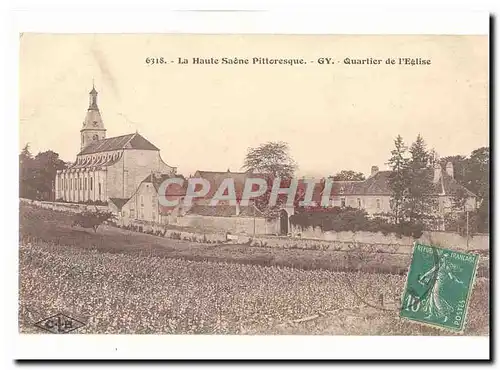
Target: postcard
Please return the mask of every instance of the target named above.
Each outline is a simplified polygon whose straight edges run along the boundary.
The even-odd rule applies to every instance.
[[[351,337],[381,338],[397,336],[419,338],[490,337],[489,186],[489,43],[488,34],[365,34],[57,33],[25,32],[19,36],[19,248],[18,335],[71,341],[75,338],[134,338],[226,340],[306,338],[315,341],[334,337],[347,343]],[[164,358],[185,358],[169,351]]]

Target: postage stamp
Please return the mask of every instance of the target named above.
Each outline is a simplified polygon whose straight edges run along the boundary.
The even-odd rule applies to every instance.
[[[470,298],[472,291],[479,258],[476,254],[467,253],[416,243],[414,247],[412,259],[404,292],[400,313],[401,317],[449,330],[456,332],[463,332],[465,325]]]

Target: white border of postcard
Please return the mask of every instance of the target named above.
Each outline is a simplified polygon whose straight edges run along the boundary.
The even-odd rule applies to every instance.
[[[20,11],[12,13],[8,23],[8,44],[4,49],[9,58],[5,67],[10,71],[6,85],[10,94],[3,101],[7,106],[4,148],[4,156],[9,182],[3,184],[3,194],[17,194],[17,159],[18,149],[16,144],[18,115],[18,32],[84,33],[164,33],[168,32],[207,33],[379,34],[489,34],[489,15],[485,12],[468,12],[445,10],[430,13],[421,11],[378,11],[373,6],[362,11],[314,11],[303,10],[259,12],[176,12],[144,11],[127,7],[122,12],[109,7],[98,10],[69,9],[61,5],[58,11]],[[8,313],[3,316],[7,326],[4,330],[10,338],[14,335],[16,340],[8,340],[8,351],[18,359],[284,359],[489,359],[489,337],[383,337],[331,336],[246,336],[132,335],[23,335],[18,333],[17,320],[17,264],[18,218],[6,216],[4,211],[1,219],[6,231],[3,247],[5,265]],[[18,198],[13,196],[5,200],[7,208],[18,209]]]

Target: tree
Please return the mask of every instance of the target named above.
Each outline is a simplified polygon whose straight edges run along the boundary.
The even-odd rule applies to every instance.
[[[388,162],[392,169],[392,171],[389,177],[389,185],[392,194],[391,199],[391,209],[394,219],[394,223],[400,225],[404,219],[404,209],[408,192],[409,182],[408,170],[409,160],[407,157],[407,148],[405,145],[402,137],[398,135],[394,142],[396,148],[391,151],[391,156]]]
[[[57,170],[63,170],[66,166],[65,162],[59,158],[59,154],[49,150],[47,151],[38,153],[34,159],[34,185],[37,190],[37,197],[40,199],[50,199],[54,186]]]
[[[452,194],[452,198],[451,201],[453,210],[457,212],[466,212],[467,201],[469,197],[468,192],[463,188],[459,188]]]
[[[266,193],[254,200],[254,205],[264,214],[266,218],[271,219],[278,217],[280,210],[286,201],[286,196],[280,195],[278,198],[275,206],[269,206],[269,201],[271,194],[272,186],[276,178],[280,178],[280,187],[285,188],[289,185],[297,168],[297,165],[289,153],[289,147],[287,143],[283,142],[268,142],[255,148],[249,148],[244,161],[243,168],[248,171],[258,174],[266,180],[267,186]]]
[[[479,205],[478,214],[478,229],[482,232],[489,232],[489,214],[490,210],[489,201],[489,183],[490,179],[489,170],[490,164],[489,159],[490,155],[488,147],[483,147],[473,151],[470,156],[465,179],[465,186],[478,196]]]
[[[29,143],[24,147],[19,155],[19,196],[22,198],[34,199],[36,195],[36,190],[33,186],[33,157],[30,151]]]
[[[409,150],[411,157],[408,163],[408,195],[405,207],[405,215],[410,223],[426,223],[433,220],[436,207],[436,199],[433,194],[433,173],[431,165],[431,157],[429,153],[426,149],[426,145],[421,135],[418,135],[415,142],[411,146]]]
[[[289,154],[289,147],[287,143],[283,142],[268,142],[255,148],[249,148],[245,158],[243,168],[248,171],[269,175],[273,177],[279,177],[285,179],[290,179],[293,177],[294,173],[297,168],[297,164]]]
[[[59,158],[59,154],[50,150],[38,153],[34,158],[30,152],[28,143],[23,149],[19,155],[20,177],[20,196],[24,198],[35,199],[50,200],[52,193],[57,170],[61,170],[67,167],[67,164]]]
[[[109,211],[99,211],[96,207],[95,211],[90,210],[86,210],[80,213],[76,214],[73,222],[72,226],[80,226],[86,228],[92,228],[96,233],[100,225],[107,221],[114,219],[113,213]]]
[[[469,198],[469,194],[465,188],[457,188],[454,192],[451,199],[451,204],[453,211],[445,215],[445,229],[456,232],[464,236],[468,234],[474,233],[477,231],[478,223],[478,213],[474,211],[469,212],[467,208],[467,202]]]
[[[333,180],[336,181],[361,181],[365,180],[365,177],[363,173],[350,170],[342,170],[342,171],[333,176]]]
[[[453,163],[454,171],[454,177],[456,181],[476,195],[479,207],[477,211],[470,214],[469,217],[474,217],[477,222],[477,230],[481,232],[489,232],[489,157],[490,155],[488,147],[483,147],[472,151],[469,157],[458,155],[450,156],[442,158],[441,163],[443,167],[449,162]]]

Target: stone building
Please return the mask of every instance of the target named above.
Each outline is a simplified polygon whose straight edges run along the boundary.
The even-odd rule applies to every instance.
[[[334,181],[330,198],[331,200],[331,206],[350,207],[364,209],[370,215],[382,214],[391,212],[391,190],[389,184],[389,178],[392,171],[379,171],[378,166],[372,166],[370,175],[366,180],[360,181]],[[438,164],[436,164],[433,173],[427,174],[432,177],[432,194],[437,198],[437,214],[443,216],[447,213],[454,212],[453,205],[453,198],[460,193],[466,197],[465,206],[466,210],[471,211],[476,209],[476,195],[471,192],[458,183],[454,178],[454,172],[453,165],[450,161],[446,166],[445,170]]]
[[[177,200],[179,205],[170,207],[160,204],[159,197],[160,185],[167,179],[172,177],[171,175],[153,172],[143,180],[129,199],[117,198],[110,198],[110,206],[112,211],[119,215],[122,223],[127,224],[131,221],[137,220],[156,223],[166,224],[171,223],[171,219],[176,217],[178,212],[182,210],[182,200],[186,193],[186,185],[170,184],[167,189],[165,195],[168,200],[175,201]],[[180,174],[173,177],[175,177],[186,180]]]
[[[176,173],[176,168],[168,165],[161,158],[159,149],[137,132],[116,137],[106,138],[106,131],[97,102],[97,92],[94,87],[90,92],[90,101],[82,129],[80,130],[81,146],[75,162],[65,170],[58,171],[55,180],[55,199],[71,202],[80,202],[97,201],[106,202],[111,198],[129,199],[144,179],[153,172],[172,175]]]

